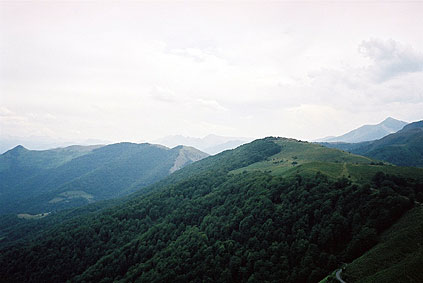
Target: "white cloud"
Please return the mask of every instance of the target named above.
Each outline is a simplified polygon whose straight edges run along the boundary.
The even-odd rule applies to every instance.
[[[371,39],[362,42],[359,47],[359,52],[373,61],[373,65],[369,66],[369,70],[376,80],[381,82],[403,74],[423,71],[423,52],[419,52],[413,49],[410,45],[406,45],[391,39],[387,40]]]
[[[196,102],[203,107],[207,109],[209,109],[215,111],[227,111],[228,109],[219,104],[216,100],[198,99],[197,98]]]
[[[165,102],[172,103],[176,103],[177,101],[175,94],[172,90],[168,89],[159,86],[155,86],[151,89],[150,93],[153,99]]]
[[[313,138],[342,132],[364,123],[378,122],[388,115],[406,120],[419,119],[418,110],[422,102],[422,65],[423,39],[418,36],[423,20],[419,11],[423,6],[416,3],[359,3],[328,4],[322,3],[222,3],[184,3],[108,2],[100,5],[96,2],[85,3],[75,2],[54,4],[43,2],[17,4],[2,2],[0,21],[0,96],[1,102],[0,115],[11,115],[20,118],[1,120],[0,129],[11,133],[41,132],[65,138],[97,138],[116,141],[153,139],[170,134],[201,136],[212,133],[235,136],[287,135],[292,137]],[[396,40],[382,40],[373,38],[392,38]]]

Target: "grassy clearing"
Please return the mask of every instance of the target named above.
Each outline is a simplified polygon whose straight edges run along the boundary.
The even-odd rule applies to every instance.
[[[92,202],[93,200],[93,195],[89,194],[84,191],[67,191],[60,194],[56,197],[50,200],[49,203],[56,203],[64,201],[69,201],[73,199],[80,198],[87,200],[88,202]]]
[[[306,142],[298,142],[297,140],[289,139],[280,139],[275,142],[283,148],[278,154],[272,156],[264,161],[255,163],[243,168],[233,171],[236,173],[241,172],[244,170],[250,171],[251,170],[268,170],[280,172],[283,172],[303,164],[310,162],[328,162],[341,164],[346,163],[368,164],[373,161],[368,158],[341,151],[340,150],[328,148],[320,145]]]
[[[399,175],[406,177],[423,179],[423,168],[403,167],[388,165],[379,165],[372,159],[365,157],[307,142],[300,142],[290,139],[280,139],[274,142],[282,146],[282,150],[277,154],[272,156],[266,160],[232,171],[235,175],[244,171],[265,171],[275,175],[279,175],[288,177],[293,175],[300,174],[306,176],[310,176],[315,175],[318,171],[334,179],[341,177],[347,178],[354,182],[360,183],[369,181],[379,171],[390,174]]]
[[[33,220],[40,219],[45,217],[49,215],[51,213],[43,213],[32,215],[33,214],[28,214],[22,213],[24,214],[17,214],[17,217],[22,219]]]

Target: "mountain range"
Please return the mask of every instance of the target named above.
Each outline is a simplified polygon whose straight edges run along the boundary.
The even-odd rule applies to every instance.
[[[122,143],[105,146],[78,146],[42,151],[34,151],[18,146],[0,156],[0,209],[0,281],[9,282],[309,282],[334,282],[338,270],[343,267],[342,277],[350,282],[423,282],[421,271],[423,238],[421,221],[423,214],[423,168],[409,167],[421,160],[423,121],[407,124],[402,130],[377,140],[353,144],[341,143],[314,143],[278,137],[260,139],[211,156],[192,147],[180,146],[169,148],[162,145]],[[331,148],[336,145],[344,149]]]
[[[71,211],[58,212],[39,219],[28,220],[10,216],[1,218],[0,233],[0,275],[5,282],[115,282],[317,282],[341,266],[343,262],[351,262],[351,270],[357,270],[360,256],[380,250],[379,244],[390,243],[393,238],[408,235],[413,242],[406,241],[396,258],[400,263],[405,257],[411,264],[405,269],[397,268],[394,275],[384,275],[383,282],[392,282],[393,278],[410,276],[419,283],[423,279],[419,270],[419,253],[412,248],[423,244],[417,233],[410,231],[409,227],[420,227],[420,215],[413,208],[418,210],[423,199],[423,169],[380,164],[369,158],[312,143],[283,138],[267,137],[203,159],[174,172],[164,179],[118,201],[94,204]],[[395,263],[388,263],[383,254],[379,254],[379,262],[385,264],[383,268],[396,267]],[[374,262],[366,277],[376,274],[382,267]],[[357,273],[350,273],[348,265],[345,270],[352,282],[356,282]],[[380,239],[386,230],[390,238]],[[393,244],[388,259],[397,248]],[[394,223],[408,223],[405,228]],[[93,153],[103,148],[91,149]]]
[[[409,124],[399,131],[395,133],[386,136],[380,139],[373,141],[357,143],[320,143],[326,146],[339,149],[366,156],[378,160],[382,160],[396,165],[405,166],[412,166],[423,167],[423,121],[417,121]]]
[[[82,145],[86,146],[89,145],[102,145],[111,144],[111,142],[106,140],[98,139],[87,139],[73,140],[65,139],[43,136],[32,136],[24,137],[10,136],[4,133],[0,133],[0,154],[4,153],[9,150],[17,146],[17,145],[21,145],[27,148],[34,150],[46,150],[55,148],[59,148],[68,147],[74,145]]]
[[[40,151],[28,150],[22,146],[18,146],[0,156],[0,177],[2,181],[0,185],[0,214],[9,213],[26,213],[37,214],[82,205],[96,201],[123,196],[149,185],[167,176],[177,170],[208,155],[191,147],[179,146],[170,149],[163,146],[148,144],[119,143],[105,146],[72,146],[64,148]]]
[[[343,135],[334,137],[328,137],[316,140],[316,142],[336,142],[355,143],[374,140],[382,138],[387,135],[398,131],[402,129],[407,123],[407,122],[402,121],[389,117],[380,123],[375,125],[366,125],[362,126]]]
[[[220,136],[211,134],[201,138],[189,137],[178,135],[169,136],[153,141],[155,143],[164,145],[168,147],[173,147],[178,145],[182,145],[191,146],[196,148],[211,155],[219,153],[225,150],[233,149],[252,140],[251,138],[235,137],[230,137]]]

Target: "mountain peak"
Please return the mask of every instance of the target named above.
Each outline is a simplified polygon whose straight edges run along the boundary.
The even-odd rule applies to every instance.
[[[406,122],[392,118],[393,117],[387,117],[385,120],[380,123],[380,125],[382,125],[394,127],[398,125],[402,125],[403,126],[407,124],[407,122]]]
[[[14,150],[27,150],[24,146],[20,145],[18,145],[14,148],[12,149]]]
[[[392,121],[399,121],[391,117],[387,117],[382,123]]]
[[[17,146],[9,150],[8,152],[14,152],[14,153],[27,151],[29,150],[24,147],[25,146],[20,145],[17,145]]]
[[[326,138],[321,141],[328,142],[341,142],[354,143],[366,141],[376,140],[388,135],[396,132],[402,129],[408,123],[403,121],[397,120],[391,117],[387,117],[385,120],[378,124],[374,125],[365,125],[351,131],[343,135],[336,137]]]

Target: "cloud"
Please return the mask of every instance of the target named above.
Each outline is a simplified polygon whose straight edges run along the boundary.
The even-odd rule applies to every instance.
[[[35,135],[43,136],[44,135],[53,135],[54,133],[49,127],[45,125],[46,119],[52,119],[52,115],[48,113],[44,113],[39,115],[35,115],[34,113],[27,113],[23,114],[17,113],[5,107],[0,107],[0,136],[3,138],[10,135],[24,136]]]
[[[196,102],[201,106],[207,109],[209,109],[213,111],[227,111],[227,109],[220,104],[215,100],[201,99],[197,99]]]
[[[386,40],[372,39],[361,42],[358,46],[359,53],[371,61],[353,64],[346,64],[331,68],[321,68],[308,73],[308,82],[299,92],[303,95],[297,100],[318,105],[327,105],[353,113],[372,111],[376,113],[382,113],[392,103],[405,105],[423,102],[423,88],[421,84],[423,80],[423,54],[409,45],[393,40]]]
[[[9,109],[5,107],[0,106],[0,117],[5,117],[14,115],[13,114],[13,112]]]
[[[374,64],[369,67],[369,71],[373,74],[375,80],[381,82],[385,81],[397,76],[407,73],[419,72],[423,71],[423,53],[416,51],[412,46],[403,44],[397,41],[391,39],[387,40],[373,39],[361,42],[359,48],[359,52],[364,56],[372,60]]]
[[[215,3],[188,5],[178,2],[164,6],[143,2],[131,3],[115,3],[84,5],[76,3],[68,5],[33,4],[27,3],[18,9],[11,3],[0,18],[0,62],[0,126],[2,131],[17,135],[44,132],[55,136],[74,139],[94,137],[107,140],[145,140],[171,134],[200,135],[210,134],[249,136],[280,135],[315,138],[350,129],[363,123],[377,122],[387,116],[411,121],[415,117],[421,119],[422,87],[423,38],[418,36],[423,20],[415,4],[386,4],[385,10],[373,5],[337,5],[272,3],[266,6],[258,3]],[[402,41],[370,39],[374,35]],[[407,10],[398,16],[399,5]],[[72,6],[79,13],[68,13]]]
[[[172,90],[158,86],[153,86],[150,92],[152,98],[159,101],[173,103],[177,101],[176,95],[175,94]]]
[[[192,58],[197,62],[204,62],[207,58],[209,55],[204,52],[203,50],[196,48],[186,48],[184,49],[174,49],[170,51],[172,53],[178,55],[185,56],[191,58]]]

